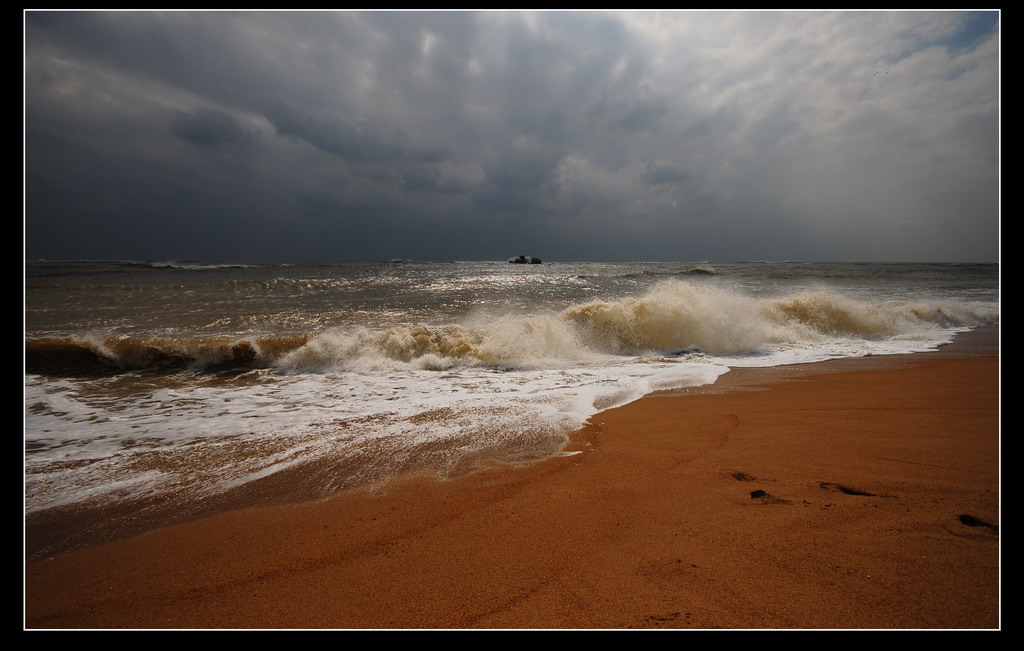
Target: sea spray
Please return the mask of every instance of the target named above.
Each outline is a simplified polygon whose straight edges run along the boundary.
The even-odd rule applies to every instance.
[[[714,273],[691,274],[694,263],[551,263],[527,266],[493,263],[189,264],[77,263],[27,264],[25,364],[25,503],[29,526],[81,513],[74,528],[54,533],[42,547],[57,549],[238,504],[317,497],[411,473],[456,476],[497,460],[517,462],[558,454],[570,433],[599,411],[639,398],[652,390],[711,383],[730,366],[767,366],[871,354],[903,353],[935,348],[964,328],[998,321],[998,268],[990,265],[846,265],[714,263]]]
[[[658,284],[643,296],[608,302],[594,302],[572,307],[563,312],[563,317],[575,325],[584,340],[599,349],[616,354],[637,354],[654,351],[663,353],[681,350],[696,350],[708,353],[725,355],[760,352],[764,343],[771,339],[770,324],[759,316],[756,299],[726,289],[677,281],[666,281]]]

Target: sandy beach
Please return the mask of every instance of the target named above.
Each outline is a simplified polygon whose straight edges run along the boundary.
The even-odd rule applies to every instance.
[[[730,372],[712,387],[652,396],[597,415],[567,448],[573,454],[519,467],[501,467],[445,482],[425,478],[307,503],[237,510],[25,565],[25,628],[72,628],[539,628],[580,629],[723,628],[999,628],[999,330],[986,326],[935,352]]]

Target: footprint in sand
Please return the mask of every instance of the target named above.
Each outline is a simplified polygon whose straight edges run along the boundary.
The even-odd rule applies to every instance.
[[[829,482],[818,482],[818,485],[823,489],[842,493],[847,495],[862,496],[869,496],[873,497],[878,496],[873,493],[848,487],[840,484]]]
[[[765,491],[760,489],[758,490],[751,491],[750,495],[751,499],[755,500],[761,504],[788,504],[792,503],[788,500],[776,497]]]
[[[965,525],[972,527],[986,527],[994,533],[998,534],[998,526],[982,520],[974,516],[967,514],[962,514],[957,516],[960,522]]]
[[[756,479],[758,478],[739,471],[731,471],[731,476],[738,481],[749,482],[758,480]]]

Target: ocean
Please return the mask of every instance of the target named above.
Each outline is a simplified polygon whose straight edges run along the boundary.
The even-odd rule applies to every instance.
[[[230,263],[199,261],[33,261],[25,265],[25,343],[24,482],[27,556],[35,558],[240,506],[319,498],[352,488],[382,489],[389,480],[419,472],[456,477],[495,462],[522,463],[561,454],[569,435],[597,413],[655,391],[712,383],[731,367],[784,365],[838,358],[926,351],[948,343],[957,332],[999,321],[999,265],[760,262],[587,263],[427,262],[397,261],[360,263]]]

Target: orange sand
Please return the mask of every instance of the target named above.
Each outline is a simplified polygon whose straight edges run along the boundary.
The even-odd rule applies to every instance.
[[[390,486],[383,494],[352,493],[313,503],[236,511],[27,564],[25,572],[26,627],[31,628],[287,628],[999,628],[999,480],[998,351],[995,328],[976,332],[940,352],[731,373],[710,390],[655,396],[597,415],[569,446],[580,453],[518,468],[503,467],[444,483],[426,479]]]

